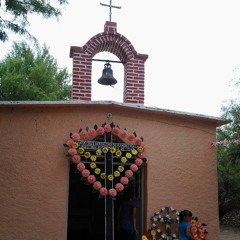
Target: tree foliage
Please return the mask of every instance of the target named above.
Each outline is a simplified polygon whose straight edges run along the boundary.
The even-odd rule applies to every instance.
[[[27,37],[33,38],[31,34],[27,30],[26,28],[29,24],[28,18],[29,14],[33,14],[34,13],[40,15],[45,18],[55,17],[58,18],[61,14],[59,7],[63,5],[67,4],[67,0],[57,0],[53,1],[47,0],[0,0],[0,41],[8,41],[8,32],[13,32],[17,34],[24,35],[29,36]],[[52,4],[49,2],[55,2],[56,7]]]
[[[221,145],[217,146],[218,171],[219,203],[219,212],[220,218],[224,216],[227,213],[234,210],[240,209],[240,148],[240,144],[231,144],[223,146]],[[217,130],[217,140],[233,140],[240,139],[240,104],[236,101],[231,100],[226,106],[225,105],[222,109],[223,114],[222,117],[231,121],[231,122],[223,126]]]
[[[71,90],[71,86],[69,86],[70,79],[66,68],[62,69],[58,69],[57,62],[49,53],[48,49],[45,45],[42,47],[38,47],[34,50],[29,47],[26,42],[14,43],[12,49],[0,63],[0,100],[3,101],[35,100],[58,100],[69,99]]]

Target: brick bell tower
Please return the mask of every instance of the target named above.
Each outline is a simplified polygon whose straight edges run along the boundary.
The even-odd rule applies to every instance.
[[[83,47],[71,46],[70,51],[70,56],[73,60],[73,68],[72,91],[72,100],[78,100],[91,101],[92,91],[91,85],[92,65],[92,58],[98,53],[106,51],[111,53],[118,57],[121,62],[124,62],[124,81],[123,102],[125,103],[144,104],[144,87],[145,67],[144,65],[149,55],[137,53],[130,41],[125,37],[117,32],[117,24],[114,22],[106,21],[104,28],[104,32],[97,34],[90,39]]]

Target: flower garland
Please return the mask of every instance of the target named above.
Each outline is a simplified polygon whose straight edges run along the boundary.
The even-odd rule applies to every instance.
[[[196,240],[205,240],[208,232],[207,231],[206,226],[208,226],[204,223],[201,223],[198,219],[197,217],[193,217],[193,220],[192,218],[190,225],[191,223],[191,232],[193,236]]]
[[[171,224],[178,224],[179,220],[179,212],[177,211],[172,207],[165,207],[163,208],[162,208],[158,211],[154,213],[154,215],[150,218],[151,224],[151,228],[146,232],[142,235],[142,240],[155,240],[157,239],[162,240],[169,239],[173,240],[176,239],[176,234],[171,232]]]
[[[92,128],[86,127],[86,129],[81,129],[76,133],[70,133],[70,139],[63,145],[69,149],[66,155],[75,164],[77,169],[82,174],[82,181],[85,181],[85,184],[93,186],[93,193],[99,193],[99,198],[102,198],[108,195],[115,201],[117,194],[122,192],[126,186],[128,187],[129,180],[134,180],[134,174],[138,173],[139,169],[142,168],[145,160],[145,145],[142,137],[138,138],[135,132],[132,134],[128,133],[126,129],[122,130],[117,125],[116,127],[113,123],[109,124],[104,123],[100,128],[96,125]],[[97,137],[110,132],[125,143],[135,146],[129,151],[121,150],[114,147],[103,146],[94,151],[86,149],[81,146],[81,141],[90,141]],[[119,165],[115,171],[107,175],[97,164],[97,162],[101,162],[106,153],[111,153],[114,159],[120,159]],[[119,178],[119,179],[113,188],[107,189],[104,185],[103,181],[112,181]],[[90,168],[88,168],[86,163],[89,163]]]

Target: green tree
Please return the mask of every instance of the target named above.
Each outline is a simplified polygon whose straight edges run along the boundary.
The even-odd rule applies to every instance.
[[[236,101],[230,101],[227,105],[222,108],[223,115],[221,116],[225,119],[231,120],[229,121],[231,122],[221,127],[217,131],[217,141],[226,140],[230,141],[230,144],[217,145],[218,172],[219,202],[219,215],[221,219],[226,213],[231,211],[240,209],[240,158],[240,146],[239,142],[231,142],[231,141],[240,139],[240,104]]]
[[[57,61],[49,53],[48,49],[45,45],[42,47],[38,47],[34,50],[29,47],[26,42],[14,43],[12,49],[0,63],[0,100],[3,101],[35,100],[60,100],[69,99],[71,90],[71,86],[69,84],[70,78],[66,68],[60,70],[57,65]]]
[[[28,15],[33,13],[38,14],[45,18],[55,17],[58,18],[61,14],[59,7],[63,5],[67,4],[67,0],[57,0],[53,1],[45,0],[0,0],[0,41],[8,41],[8,31],[13,32],[17,34],[24,35],[29,36],[27,37],[33,38],[33,36],[28,32],[26,28],[29,24]],[[55,6],[49,3],[54,1]]]

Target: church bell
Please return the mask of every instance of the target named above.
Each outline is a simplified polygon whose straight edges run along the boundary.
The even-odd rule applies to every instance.
[[[106,63],[105,65],[104,63],[104,68],[102,72],[102,77],[98,79],[98,83],[102,85],[106,85],[111,86],[117,83],[117,81],[113,76],[113,70],[111,69],[111,65],[110,63]]]

